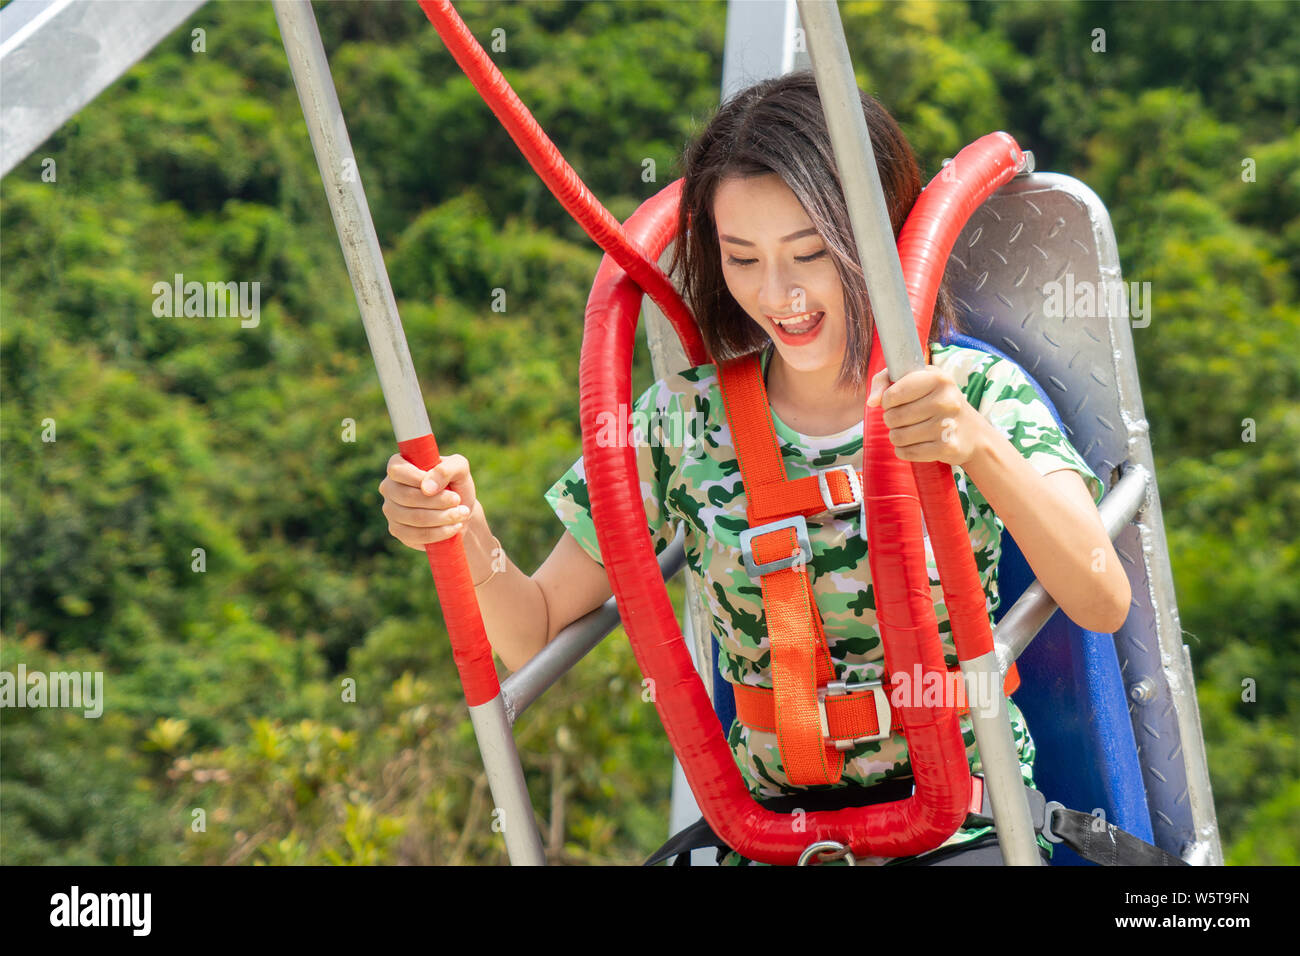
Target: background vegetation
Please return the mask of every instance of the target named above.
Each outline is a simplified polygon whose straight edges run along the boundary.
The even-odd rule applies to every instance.
[[[506,862],[425,560],[388,538],[376,491],[393,439],[269,3],[211,2],[8,175],[1,186],[3,669],[106,671],[107,706],[100,720],[53,709],[3,711],[0,840],[4,863],[502,863]],[[1135,332],[1186,639],[1191,649],[1225,850],[1231,863],[1300,863],[1300,548],[1300,404],[1300,22],[1291,3],[841,3],[861,83],[895,112],[930,176],[967,141],[1003,128],[1036,153],[1039,168],[1071,173],[1093,187],[1111,209],[1126,279],[1152,282],[1152,324]],[[539,183],[413,3],[316,3],[318,19],[441,449],[470,458],[492,526],[522,569],[536,568],[562,530],[541,494],[579,454],[577,371],[583,307],[600,255]],[[466,3],[456,4],[480,43],[506,31],[496,63],[597,196],[621,219],[674,178],[681,146],[717,105],[726,8],[716,2]],[[516,733],[553,861],[637,863],[665,839],[671,755],[621,630],[523,717]],[[261,282],[261,321],[154,317],[152,285],[179,272],[188,279]],[[492,289],[507,289],[507,312],[490,310]],[[651,380],[646,355],[638,357],[637,389]],[[57,181],[41,181],[43,159],[57,161]],[[190,49],[195,27],[206,30],[206,52]],[[43,420],[55,419],[57,442],[42,442]],[[644,159],[656,161],[657,182],[641,181]],[[1092,52],[1094,28],[1106,30],[1106,52]],[[1243,701],[1242,679],[1257,681],[1256,700]]]

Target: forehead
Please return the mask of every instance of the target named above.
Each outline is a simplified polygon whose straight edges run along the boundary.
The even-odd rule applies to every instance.
[[[726,179],[719,184],[714,196],[713,213],[719,234],[727,234],[754,241],[776,241],[779,237],[812,226],[811,220],[795,195],[780,177],[774,174],[767,174],[759,177]]]

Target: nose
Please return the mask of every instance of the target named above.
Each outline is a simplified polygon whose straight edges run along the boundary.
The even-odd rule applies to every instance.
[[[803,311],[806,307],[806,295],[803,289],[793,282],[788,272],[778,263],[764,267],[758,298],[758,302],[765,315],[774,316],[785,316]]]

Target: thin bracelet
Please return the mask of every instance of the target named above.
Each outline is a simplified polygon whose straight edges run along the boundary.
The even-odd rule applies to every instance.
[[[499,568],[494,570],[488,577],[481,582],[475,583],[472,586],[476,588],[491,581],[503,569]],[[491,552],[494,556],[499,552],[504,553],[500,546],[499,541],[494,534],[493,540],[496,548]],[[495,565],[495,556],[492,562]]]

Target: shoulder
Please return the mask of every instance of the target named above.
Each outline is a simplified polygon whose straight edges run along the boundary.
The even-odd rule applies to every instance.
[[[992,353],[954,345],[931,347],[931,364],[948,372],[973,407],[982,409],[993,403],[1010,400],[1029,402],[1038,398],[1037,393],[1031,382],[1017,364]]]
[[[665,385],[673,390],[697,394],[705,395],[719,388],[718,368],[713,362],[684,369],[672,373],[661,380]]]
[[[642,392],[636,403],[638,410],[678,411],[702,414],[710,418],[721,413],[721,391],[716,366],[710,363],[676,371],[658,379]]]

